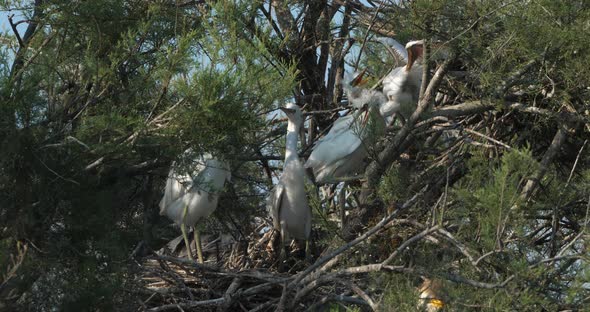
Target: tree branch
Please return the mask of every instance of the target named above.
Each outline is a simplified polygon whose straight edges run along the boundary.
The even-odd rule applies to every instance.
[[[554,158],[557,154],[562,146],[565,142],[567,137],[568,129],[565,124],[560,124],[558,130],[553,138],[552,143],[546,151],[540,163],[540,166],[536,173],[530,178],[528,180],[523,189],[521,193],[520,198],[524,201],[528,200],[532,195],[535,189],[538,185],[540,181],[544,176]],[[516,209],[516,206],[511,207]]]

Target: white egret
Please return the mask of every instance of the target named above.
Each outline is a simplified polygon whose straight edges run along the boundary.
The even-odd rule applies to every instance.
[[[160,215],[165,215],[176,223],[180,225],[182,233],[187,250],[189,259],[193,260],[188,238],[186,226],[194,226],[194,235],[199,263],[203,263],[203,259],[199,231],[196,226],[198,221],[208,216],[216,209],[218,201],[219,195],[223,188],[226,181],[229,181],[231,176],[229,167],[225,162],[215,159],[209,154],[201,155],[189,165],[190,170],[185,173],[178,170],[173,162],[166,184],[164,195],[159,204],[160,208]],[[192,153],[190,149],[184,152],[189,155]]]
[[[374,107],[378,107],[388,100],[383,93],[379,91],[360,87],[366,83],[363,79],[366,69],[355,75],[351,81],[344,80],[342,84],[343,88],[352,107],[359,109]]]
[[[364,71],[349,83],[343,83],[344,89],[352,106],[361,109],[353,114],[341,117],[336,120],[329,132],[315,143],[311,154],[304,166],[312,169],[316,183],[322,183],[337,182],[342,179],[356,173],[364,167],[363,163],[367,155],[367,141],[371,132],[367,127],[367,122],[371,114],[378,117],[373,119],[372,128],[377,132],[384,127],[384,120],[377,114],[372,114],[372,111],[388,100],[381,92],[357,87],[361,82]]]
[[[383,80],[383,92],[389,101],[380,106],[380,114],[386,118],[400,111],[404,115],[410,114],[415,108],[417,104],[422,80],[422,65],[413,66],[415,62],[422,57],[423,49],[423,41],[412,41],[407,43],[404,50],[398,42],[391,38],[379,38],[378,41],[391,47],[394,51],[406,65],[394,68]]]
[[[303,120],[302,113],[298,105],[291,103],[280,109],[284,111],[288,118],[288,123],[286,139],[286,148],[285,157],[282,174],[278,183],[270,193],[267,199],[267,208],[272,216],[274,228],[280,231],[281,237],[281,253],[284,251],[285,243],[292,238],[306,240],[306,256],[309,257],[308,242],[310,235],[312,214],[307,200],[304,182],[305,178],[305,173],[304,168],[298,157],[297,148],[298,136],[302,128]]]

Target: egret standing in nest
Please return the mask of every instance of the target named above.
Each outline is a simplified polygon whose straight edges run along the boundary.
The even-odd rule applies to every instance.
[[[281,237],[281,254],[286,253],[284,244],[292,238],[298,239],[306,241],[306,257],[310,257],[309,250],[309,241],[311,230],[311,225],[312,213],[307,200],[305,187],[304,183],[305,179],[305,171],[297,152],[297,147],[298,137],[302,129],[303,121],[302,113],[298,105],[291,103],[280,109],[287,115],[288,121],[286,140],[286,147],[285,158],[283,166],[283,171],[278,183],[270,193],[267,199],[267,208],[271,215],[273,220],[273,225],[275,229],[280,231]]]
[[[187,226],[193,226],[198,259],[199,263],[203,263],[203,257],[199,231],[196,226],[197,222],[211,214],[217,207],[220,192],[223,190],[225,182],[230,180],[231,176],[229,166],[224,162],[216,159],[210,154],[202,154],[187,167],[191,168],[184,173],[176,168],[173,162],[166,184],[164,195],[159,204],[160,208],[160,215],[165,215],[176,223],[180,225],[184,241],[187,248],[188,258],[192,260],[192,254],[187,233]],[[185,154],[190,155],[192,150],[188,149]]]

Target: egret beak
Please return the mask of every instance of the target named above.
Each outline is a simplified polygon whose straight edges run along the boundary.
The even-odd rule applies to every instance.
[[[418,41],[413,41],[409,42],[406,46],[408,57],[408,61],[406,67],[406,71],[410,71],[412,67],[414,62],[418,59],[423,56],[423,44],[424,44],[422,40]]]
[[[365,68],[351,81],[351,86],[355,87],[360,86],[366,83],[366,80],[363,80],[363,77],[366,72],[366,68]]]
[[[278,108],[283,111],[283,113],[288,116],[286,117],[293,116],[294,113],[295,115],[295,110],[291,108],[284,107],[280,107],[282,108]]]
[[[364,104],[362,108],[361,110],[365,113],[364,114],[363,118],[361,122],[363,128],[365,127],[368,122],[370,113],[368,104]]]
[[[284,107],[281,107],[280,110],[282,110],[285,114],[289,115],[294,113],[296,111],[293,109],[288,108]]]

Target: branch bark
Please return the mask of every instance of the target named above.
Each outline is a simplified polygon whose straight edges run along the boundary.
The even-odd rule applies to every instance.
[[[568,127],[564,124],[560,124],[558,130],[553,138],[552,143],[546,151],[540,163],[540,166],[536,173],[527,181],[521,193],[520,197],[523,201],[527,201],[532,195],[538,185],[539,185],[540,181],[544,176],[553,160],[566,140],[568,131]],[[516,206],[512,207],[515,208]]]

